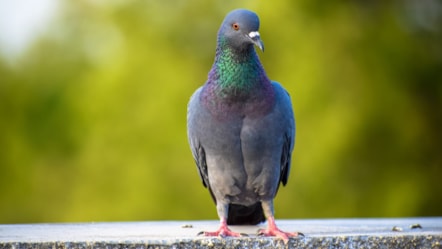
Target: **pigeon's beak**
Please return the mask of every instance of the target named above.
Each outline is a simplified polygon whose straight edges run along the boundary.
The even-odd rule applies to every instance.
[[[260,37],[260,35],[258,31],[253,31],[248,34],[249,37],[252,41],[258,48],[264,52],[264,45]]]

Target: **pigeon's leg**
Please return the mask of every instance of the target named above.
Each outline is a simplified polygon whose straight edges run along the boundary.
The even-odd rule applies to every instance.
[[[227,237],[225,236],[239,237],[243,236],[243,234],[234,232],[229,229],[227,224],[228,204],[223,204],[219,201],[217,204],[217,209],[218,215],[220,218],[220,225],[219,229],[213,232],[209,232],[205,231],[199,233],[199,235],[210,236],[216,236]]]
[[[304,235],[302,233],[294,232],[285,232],[280,230],[277,226],[275,222],[274,216],[273,201],[271,200],[269,201],[262,201],[262,205],[264,213],[267,219],[268,224],[268,228],[266,229],[260,229],[258,232],[259,235],[264,236],[274,236],[280,238],[284,241],[285,244],[287,244],[289,240],[289,237],[296,237],[300,235]]]

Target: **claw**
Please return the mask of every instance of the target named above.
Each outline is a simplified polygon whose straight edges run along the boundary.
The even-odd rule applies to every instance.
[[[228,237],[226,236],[237,237],[244,237],[249,235],[242,233],[238,233],[234,232],[229,229],[228,229],[221,228],[216,231],[210,232],[206,231],[202,231],[197,234],[197,236],[201,236],[199,235],[211,237],[211,236]]]
[[[300,236],[304,237],[306,236],[302,233],[298,232],[285,232],[280,230],[276,225],[273,217],[272,217],[268,219],[268,224],[269,224],[267,229],[259,229],[258,232],[258,236],[274,236],[283,240],[285,244],[288,244],[290,236],[291,237],[296,237]]]
[[[241,233],[237,233],[230,230],[227,225],[226,222],[222,221],[220,226],[218,230],[214,231],[215,232],[202,231],[197,234],[197,236],[203,235],[204,236],[216,236],[225,237],[229,236],[234,237],[239,237],[248,236],[247,234]]]
[[[305,236],[301,233],[293,232],[285,232],[280,230],[276,228],[277,229],[265,229],[267,230],[262,229],[259,231],[258,236],[273,236],[282,239],[286,245],[289,241],[289,238],[292,237]]]

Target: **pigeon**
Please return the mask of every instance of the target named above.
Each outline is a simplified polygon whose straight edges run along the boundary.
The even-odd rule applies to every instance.
[[[286,244],[290,237],[296,237],[302,233],[280,231],[275,222],[273,201],[281,183],[285,185],[288,179],[295,135],[294,115],[289,94],[279,83],[270,80],[266,74],[255,50],[255,45],[264,52],[264,46],[259,33],[259,19],[256,13],[243,9],[236,9],[227,14],[218,32],[215,59],[205,84],[194,92],[188,104],[187,115],[187,134],[192,153],[203,184],[209,191],[215,203],[220,222],[219,230],[212,232],[201,232],[206,236],[233,236],[237,237],[242,235],[229,229],[228,225],[256,225],[267,220],[267,229],[261,229],[257,232],[262,236],[274,236],[283,239]]]

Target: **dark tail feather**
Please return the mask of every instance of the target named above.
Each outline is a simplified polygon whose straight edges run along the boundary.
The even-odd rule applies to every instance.
[[[258,202],[250,206],[246,206],[234,204],[230,204],[229,207],[227,223],[229,225],[256,225],[266,220],[263,211],[261,204],[261,202]]]

